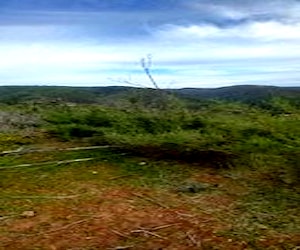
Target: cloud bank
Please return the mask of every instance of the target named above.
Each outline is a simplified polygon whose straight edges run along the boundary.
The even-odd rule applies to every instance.
[[[134,84],[150,86],[139,64],[140,58],[148,54],[153,56],[153,75],[162,87],[214,87],[241,84],[253,84],[287,86],[300,86],[300,15],[300,0],[267,0],[263,1],[253,0],[175,0],[153,1],[89,0],[2,0],[0,6],[0,85],[56,85],[89,86],[119,85],[128,81]]]

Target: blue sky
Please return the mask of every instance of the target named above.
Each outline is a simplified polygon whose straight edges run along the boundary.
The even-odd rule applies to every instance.
[[[143,0],[0,0],[0,85],[57,85],[80,86],[135,85],[151,86],[140,65],[140,59],[148,54],[152,55],[152,73],[161,88],[204,87],[216,87],[245,84],[288,86],[300,86],[300,0]]]

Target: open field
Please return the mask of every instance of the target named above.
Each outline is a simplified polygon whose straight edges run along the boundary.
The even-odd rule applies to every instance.
[[[4,105],[0,107],[0,153],[0,249],[82,249],[244,249],[288,249],[295,250],[300,247],[299,190],[300,115],[298,109],[287,101],[277,101],[266,109],[239,103],[215,102],[192,109],[177,105],[165,109],[141,106],[137,100],[130,108],[110,107],[91,104],[48,104]]]

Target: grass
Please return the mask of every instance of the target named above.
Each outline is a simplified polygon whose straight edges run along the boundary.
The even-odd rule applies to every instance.
[[[284,103],[284,109],[279,109],[276,101],[277,114],[262,108],[233,103],[216,102],[210,105],[191,110],[183,108],[172,110],[129,109],[111,108],[88,105],[48,107],[33,110],[29,107],[0,107],[5,111],[23,113],[37,112],[40,126],[33,129],[26,136],[14,126],[3,131],[0,137],[1,151],[22,148],[59,148],[92,145],[110,145],[118,147],[93,150],[33,152],[22,154],[11,154],[0,156],[0,167],[9,167],[0,170],[0,249],[49,249],[68,249],[74,247],[81,249],[109,249],[120,246],[130,246],[134,249],[199,249],[199,243],[205,249],[295,249],[299,241],[299,218],[298,214],[299,194],[299,160],[300,137],[299,111]],[[82,158],[95,158],[87,162],[77,162],[57,165],[52,162]],[[182,192],[182,187],[191,183],[205,187],[194,192]],[[17,168],[8,168],[13,165],[50,162],[51,163]],[[34,217],[23,216],[24,211],[35,211]],[[165,229],[152,230],[167,225]]]
[[[96,213],[95,207],[101,207],[103,203],[119,202],[120,198],[124,202],[133,202],[135,209],[143,209],[153,206],[157,203],[161,203],[183,213],[182,210],[195,216],[208,213],[219,220],[225,221],[233,227],[224,231],[219,229],[215,234],[239,242],[243,241],[252,246],[259,246],[259,240],[262,236],[271,237],[276,232],[286,235],[294,235],[299,231],[296,227],[297,211],[296,200],[299,196],[287,188],[274,189],[260,186],[248,179],[245,172],[234,180],[223,176],[229,174],[231,170],[209,170],[196,166],[184,165],[172,162],[156,161],[151,161],[147,158],[135,158],[106,153],[104,158],[98,157],[96,161],[85,163],[75,163],[58,166],[52,165],[40,167],[33,167],[1,171],[1,204],[2,216],[20,214],[24,211],[35,211],[39,214],[51,213],[51,223],[60,219],[54,216],[55,211],[63,210],[71,214],[75,211],[76,216],[89,214],[92,206],[92,212]],[[175,193],[174,189],[189,180],[196,181],[199,176],[208,175],[212,178],[218,175],[221,179],[215,183],[221,186],[217,189],[196,194]],[[217,203],[211,203],[210,198],[216,197],[220,200],[230,197],[234,204],[233,208],[228,210]],[[134,240],[130,239],[129,242],[137,245],[146,246],[149,240],[138,238]],[[10,219],[4,228],[12,225],[23,219],[19,216],[15,219]],[[67,153],[63,158],[82,157],[83,152],[72,154]],[[237,188],[242,182],[248,194],[236,192]],[[104,195],[108,189],[109,193],[118,192],[115,197],[107,199]],[[296,242],[286,239],[282,244],[292,245]],[[53,159],[61,158],[64,153],[51,155]],[[140,193],[146,199],[140,199],[131,193]],[[122,196],[127,189],[132,191],[129,196]],[[99,154],[92,152],[87,156],[99,156]],[[10,230],[10,237],[14,237],[15,232]],[[234,186],[234,195],[228,191]],[[143,218],[141,223],[147,223],[147,219]],[[83,207],[81,211],[77,211],[78,206]],[[150,202],[147,198],[150,193],[151,197]],[[38,232],[46,230],[41,227]],[[198,198],[201,202],[194,203]],[[208,250],[210,244],[206,243]],[[26,160],[29,156],[24,156]]]

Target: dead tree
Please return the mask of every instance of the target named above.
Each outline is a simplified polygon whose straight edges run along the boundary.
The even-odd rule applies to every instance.
[[[160,109],[164,109],[162,110],[168,109],[172,101],[171,95],[165,90],[160,88],[159,85],[154,78],[151,72],[152,62],[152,56],[153,55],[149,54],[145,57],[141,58],[140,63],[141,66],[151,83],[154,87],[155,92],[155,96],[149,97],[155,102],[155,106],[159,108]]]
[[[157,83],[152,76],[151,71],[150,73],[150,69],[152,65],[152,55],[150,54],[148,54],[146,58],[144,56],[141,60],[141,65],[144,71],[155,88],[156,89],[160,89]]]

